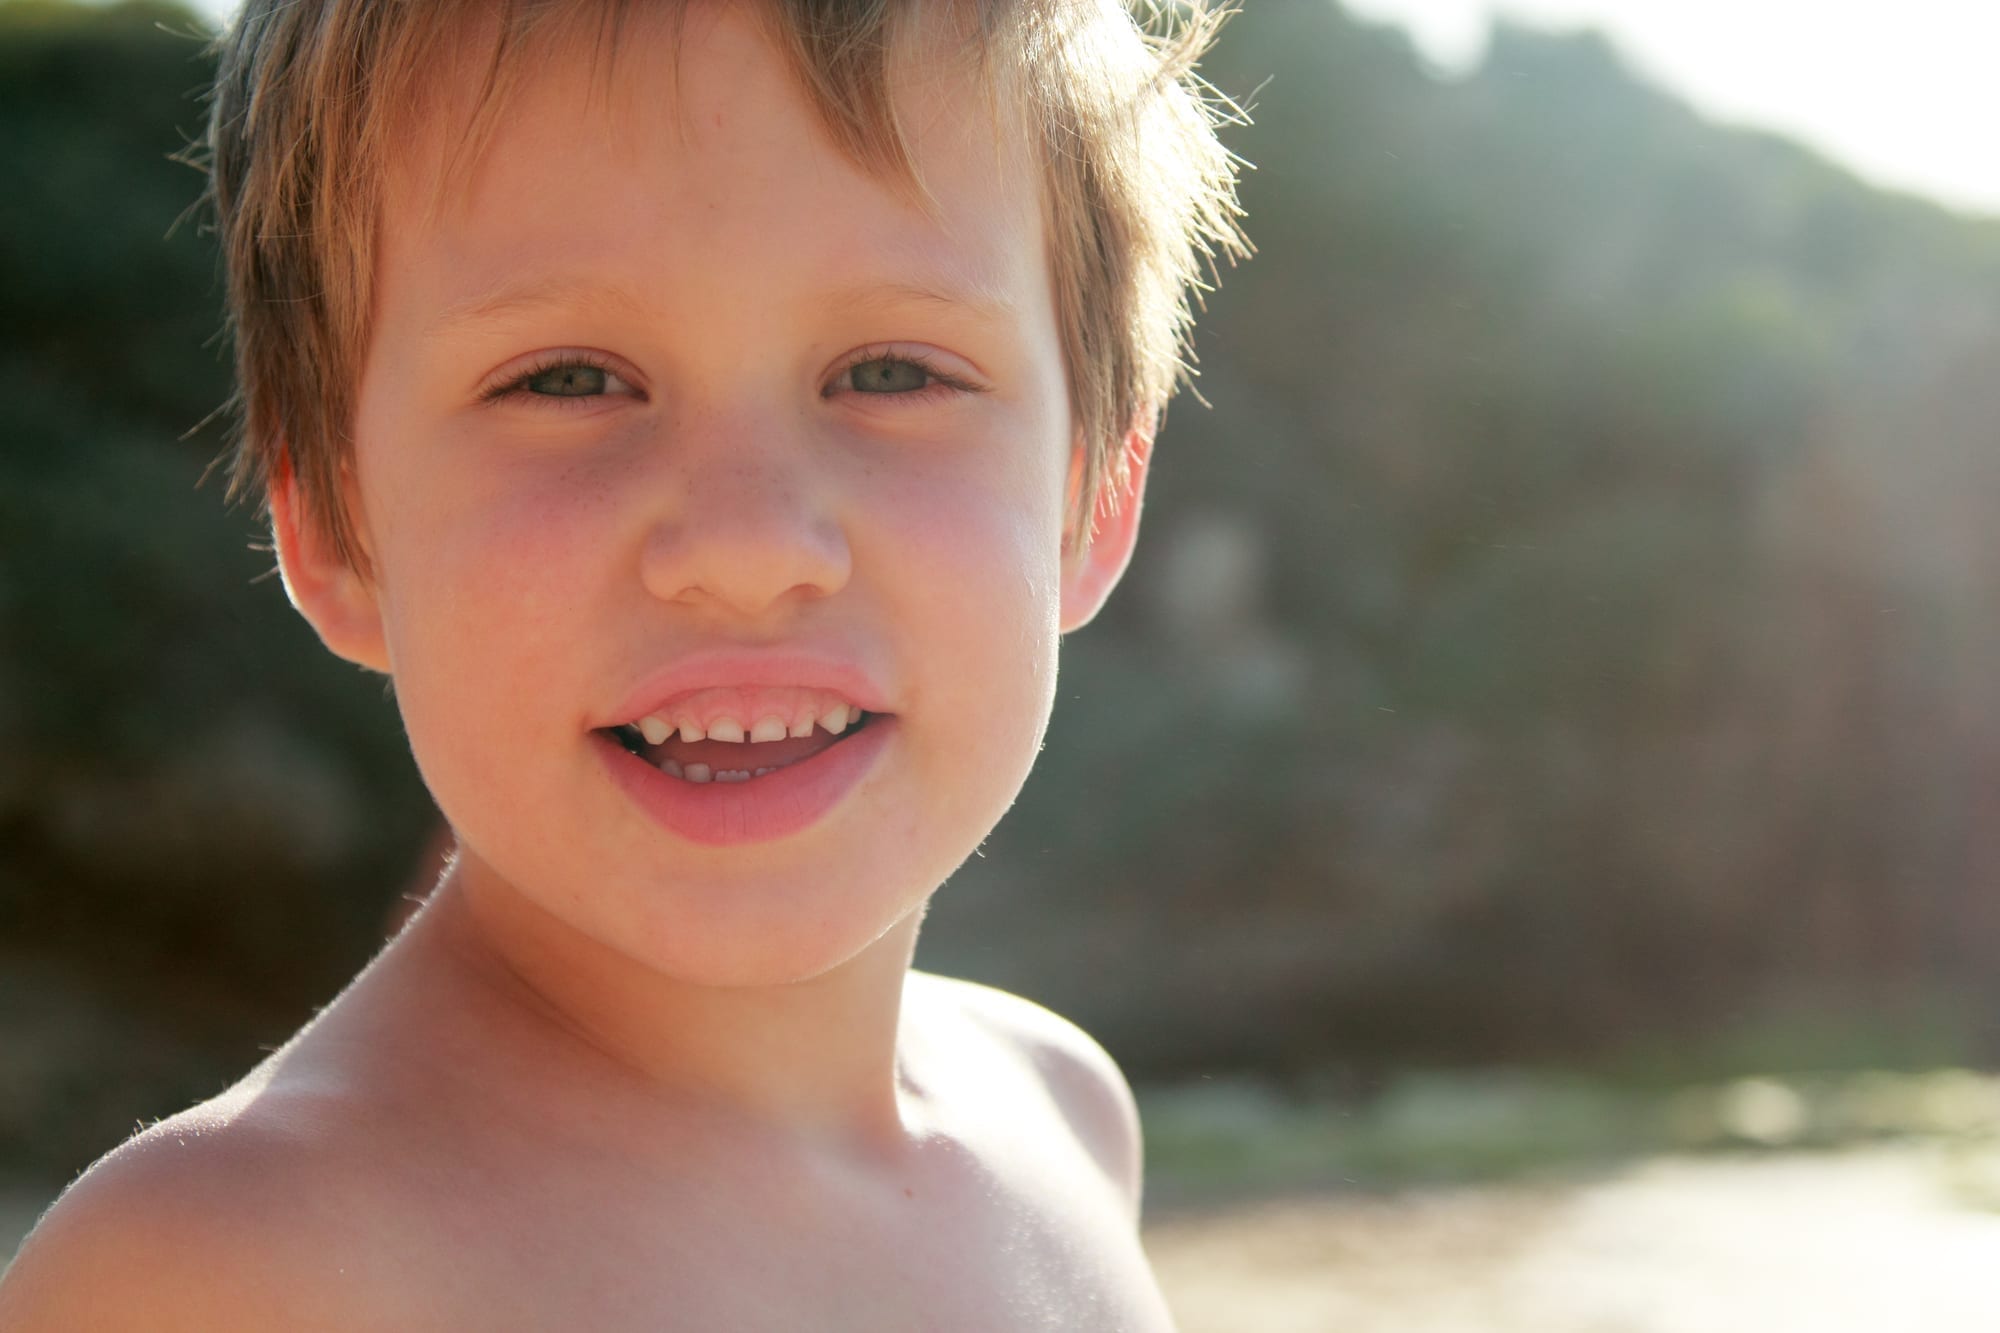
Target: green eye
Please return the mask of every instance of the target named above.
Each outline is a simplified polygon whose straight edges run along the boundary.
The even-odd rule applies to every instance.
[[[548,368],[527,378],[522,386],[532,393],[546,396],[577,397],[601,395],[606,391],[607,375],[602,368],[584,364],[565,364]]]
[[[915,392],[928,387],[931,377],[926,368],[912,361],[885,357],[857,364],[850,369],[851,384],[857,392],[887,394]]]

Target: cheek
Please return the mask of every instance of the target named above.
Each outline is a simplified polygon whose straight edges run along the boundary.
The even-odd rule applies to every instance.
[[[532,636],[575,601],[582,571],[589,560],[600,559],[617,489],[579,461],[510,459],[445,440],[425,447],[427,457],[406,459],[378,471],[377,499],[370,513],[383,516],[376,533],[388,569],[390,592],[407,594],[407,601],[390,608],[407,635],[430,640],[450,629],[473,631],[497,616],[514,634]]]
[[[385,608],[395,695],[412,754],[441,812],[473,845],[500,848],[549,825],[547,795],[535,784],[561,756],[572,756],[587,708],[602,686],[587,675],[592,637],[587,619],[595,590],[603,586],[601,534],[602,503],[565,485],[500,486],[487,476],[475,487],[409,485],[385,544],[391,595]]]
[[[1062,496],[1060,469],[1008,468],[905,474],[890,486],[875,488],[884,518],[871,526],[881,547],[868,554],[895,602],[889,613],[895,623],[909,627],[914,645],[932,659],[925,673],[927,688],[947,697],[951,713],[986,719],[978,734],[992,752],[985,757],[1006,770],[1033,757],[1053,699],[1056,650],[1059,640]]]
[[[445,759],[435,741],[450,737],[449,749],[481,754],[498,747],[504,733],[530,733],[540,725],[567,724],[588,697],[575,676],[580,613],[602,585],[610,491],[582,475],[510,476],[488,467],[406,467],[388,477],[377,506],[384,621],[396,691],[418,759],[428,767]]]
[[[1035,468],[995,447],[990,460],[943,457],[933,466],[872,473],[866,481],[868,503],[877,516],[865,526],[880,535],[901,579],[946,603],[952,621],[977,613],[1034,621],[1051,609],[1059,593],[1063,480],[1059,468]]]

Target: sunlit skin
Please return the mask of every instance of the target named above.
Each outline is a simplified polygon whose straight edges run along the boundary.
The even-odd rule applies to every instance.
[[[753,1020],[758,1044],[787,1049],[771,1098],[893,1129],[887,1026],[920,906],[1001,815],[1026,776],[1049,711],[1060,622],[1064,485],[1070,444],[1065,384],[1033,192],[1003,186],[991,127],[940,118],[943,90],[916,89],[937,222],[830,151],[783,69],[731,25],[684,57],[681,95],[634,77],[605,88],[585,67],[530,87],[477,174],[434,227],[387,227],[376,326],[356,419],[356,515],[374,580],[330,574],[332,613],[315,616],[337,651],[388,672],[423,775],[464,846],[455,885],[477,939],[636,1065],[680,1071],[682,1033],[736,1052],[728,1014],[708,1015],[717,987],[767,989]],[[690,658],[759,650],[848,664],[874,685],[896,732],[890,751],[828,819],[769,845],[709,849],[661,832],[608,780],[593,736],[652,675]],[[855,366],[895,372],[921,359],[909,391],[868,395],[851,388]],[[567,362],[604,392],[559,398],[533,376]],[[769,1004],[796,1005],[804,1027],[773,1020]],[[401,203],[420,218],[424,196],[406,184]],[[624,46],[620,69],[644,68],[644,54]]]
[[[462,849],[430,907],[316,1023],[236,1089],[128,1144],[73,1192],[46,1231],[127,1226],[130,1265],[174,1268],[172,1327],[270,1327],[265,1289],[290,1327],[1148,1329],[1167,1320],[1136,1240],[1137,1132],[1123,1081],[1087,1037],[1027,1003],[908,970],[925,902],[1001,817],[1027,775],[1051,710],[1059,635],[1094,615],[1132,548],[1141,467],[1083,555],[1064,558],[1076,453],[1034,168],[966,75],[909,68],[899,91],[932,207],[840,156],[755,25],[719,7],[695,7],[676,62],[665,33],[635,22],[609,77],[585,55],[552,58],[516,96],[479,164],[432,210],[427,185],[458,126],[441,113],[390,185],[347,502],[367,558],[366,573],[337,561],[287,484],[273,499],[281,561],[291,598],[336,653],[389,675],[418,762]],[[872,758],[798,829],[716,843],[663,826],[612,774],[626,756],[606,736],[653,681],[688,671],[718,686],[782,687],[824,667],[872,691]],[[228,1246],[239,1282],[204,1276],[177,1246]],[[184,1235],[117,1219],[185,1216]]]

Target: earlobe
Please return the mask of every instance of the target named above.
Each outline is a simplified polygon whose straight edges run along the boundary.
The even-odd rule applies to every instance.
[[[389,665],[376,591],[371,581],[344,559],[312,514],[287,458],[274,468],[269,491],[273,537],[283,583],[292,606],[311,624],[330,651],[358,665],[387,674]]]
[[[1122,442],[1126,474],[1120,482],[1108,478],[1099,491],[1089,518],[1089,531],[1078,538],[1081,549],[1072,552],[1065,561],[1060,612],[1061,630],[1066,633],[1086,625],[1098,613],[1123,574],[1135,546],[1152,443],[1151,430],[1134,427]],[[1073,477],[1080,476],[1081,455],[1072,467]]]

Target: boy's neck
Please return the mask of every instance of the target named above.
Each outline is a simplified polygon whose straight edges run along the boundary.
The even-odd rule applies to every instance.
[[[908,1106],[917,1093],[898,1068],[903,995],[921,916],[915,912],[848,962],[805,982],[765,987],[698,986],[659,972],[564,925],[468,856],[449,874],[410,929],[417,947],[440,947],[473,980],[501,1000],[502,1021],[569,1047],[578,1061],[638,1085],[668,1108],[729,1116],[740,1124],[862,1153],[889,1150],[910,1137]]]

